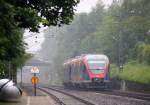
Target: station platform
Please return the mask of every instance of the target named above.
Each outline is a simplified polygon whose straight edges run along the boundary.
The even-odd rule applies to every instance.
[[[37,89],[37,94],[38,95],[34,96],[33,91],[30,90],[30,92],[23,89],[23,93],[21,99],[19,101],[13,102],[0,102],[0,105],[56,105],[56,102],[52,99],[46,94],[38,90]]]
[[[48,96],[25,96],[27,97],[23,96],[20,100],[21,101],[13,102],[0,102],[0,105],[56,105],[56,103]]]

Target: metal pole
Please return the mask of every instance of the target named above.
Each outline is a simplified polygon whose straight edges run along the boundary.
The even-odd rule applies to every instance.
[[[119,55],[118,53],[119,57],[118,60],[119,58],[119,73],[122,73],[123,71],[123,62],[124,64],[123,55],[124,55],[123,52],[124,54],[122,47],[123,49],[123,41],[122,32],[123,34],[122,30],[120,30],[119,37],[119,42],[118,40],[119,45],[118,46],[119,50],[118,51]],[[126,89],[126,84],[125,80],[121,79],[121,87],[120,87],[122,91],[125,91]]]
[[[36,84],[34,84],[34,96],[36,96]]]
[[[122,40],[122,34],[121,30],[120,30],[118,38],[118,66],[119,72],[120,74],[123,70],[123,53],[122,49],[123,45]]]
[[[34,85],[34,96],[36,96],[36,82]],[[34,76],[36,76],[36,73],[34,73]]]

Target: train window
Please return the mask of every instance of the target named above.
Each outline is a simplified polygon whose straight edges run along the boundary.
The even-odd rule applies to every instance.
[[[91,71],[92,73],[97,74],[104,73],[104,70],[96,69],[91,69]]]
[[[89,67],[91,69],[104,69],[105,65],[106,65],[105,62],[101,61],[88,61]]]

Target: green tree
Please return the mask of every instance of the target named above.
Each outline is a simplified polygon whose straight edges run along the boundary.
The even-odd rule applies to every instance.
[[[142,42],[138,42],[140,43],[137,43],[136,48],[135,46],[137,61],[138,59],[139,63],[146,63],[150,64],[150,58],[149,60],[150,56],[150,44],[146,44]]]
[[[63,24],[69,24],[73,18],[74,13],[75,9],[74,8],[79,2],[79,0],[0,0],[0,63],[1,67],[0,70],[0,74],[7,76],[8,72],[8,64],[10,64],[12,68],[16,70],[18,66],[19,62],[15,62],[20,60],[17,58],[24,59],[25,50],[24,45],[25,47],[25,44],[23,40],[23,30],[21,29],[29,29],[30,31],[37,32],[40,27],[40,24],[43,24],[45,26],[56,26],[56,25],[60,26]]]
[[[45,26],[49,26],[54,25],[54,26],[64,24],[68,24],[73,18],[74,13],[75,9],[74,8],[79,2],[79,0],[5,0],[1,0],[1,3],[5,5],[9,5],[9,8],[12,9],[13,13],[12,15],[14,19],[15,23],[17,23],[19,27],[25,28],[29,28],[32,31],[38,31],[39,25],[39,23],[41,23]]]

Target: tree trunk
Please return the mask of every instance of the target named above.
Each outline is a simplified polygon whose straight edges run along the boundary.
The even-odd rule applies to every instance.
[[[17,67],[14,63],[12,66],[12,79],[14,83],[17,83],[17,74],[16,76],[17,72]]]

